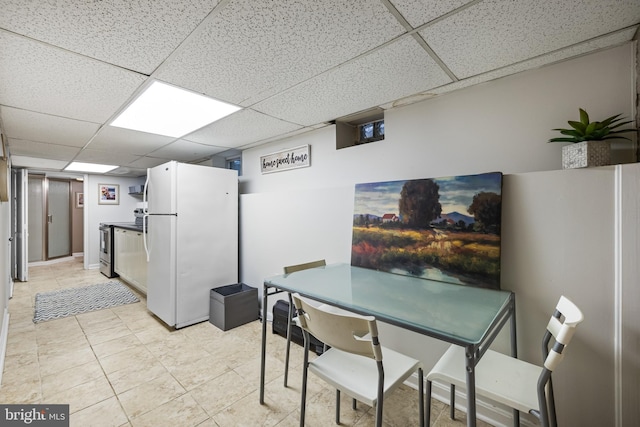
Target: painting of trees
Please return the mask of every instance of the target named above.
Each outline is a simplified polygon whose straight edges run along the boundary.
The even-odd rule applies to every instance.
[[[473,215],[476,221],[476,229],[488,232],[496,233],[500,233],[501,215],[501,196],[493,192],[480,192],[473,197],[472,204],[468,207],[468,212]]]
[[[458,284],[494,288],[500,288],[500,251],[502,174],[498,171],[484,174],[356,184],[355,192],[351,260],[351,265]]]
[[[430,223],[439,217],[442,211],[441,205],[439,201],[439,186],[431,179],[408,180],[403,186],[400,194],[399,207],[400,217],[402,218],[402,222],[412,227],[430,227]]]

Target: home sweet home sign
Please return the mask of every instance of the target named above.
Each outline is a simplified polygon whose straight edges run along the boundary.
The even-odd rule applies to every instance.
[[[304,145],[298,147],[287,149],[266,155],[260,157],[261,169],[262,174],[276,172],[285,170],[301,168],[310,166],[310,145]]]

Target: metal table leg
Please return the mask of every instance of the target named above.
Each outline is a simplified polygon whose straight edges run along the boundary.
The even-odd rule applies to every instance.
[[[467,427],[476,427],[476,404],[475,381],[475,366],[477,362],[475,352],[473,346],[465,347],[466,378],[467,398]]]
[[[262,307],[263,311],[262,318],[262,332],[261,355],[261,363],[260,386],[260,396],[259,398],[260,404],[264,404],[265,373],[266,357],[266,340],[267,318],[267,306],[268,288],[265,283],[263,286],[263,294]]]
[[[510,304],[511,302],[511,320],[510,324],[511,342],[511,357],[517,358],[518,353],[517,350],[517,341],[516,318],[516,314],[515,295],[512,294]],[[519,427],[520,423],[520,414],[517,409],[513,409],[513,423],[514,427]]]

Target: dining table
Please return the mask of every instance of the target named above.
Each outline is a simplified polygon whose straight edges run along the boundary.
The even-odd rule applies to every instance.
[[[467,411],[467,426],[474,427],[476,421],[475,367],[506,323],[510,323],[511,356],[517,357],[516,315],[515,294],[510,291],[440,281],[355,266],[345,263],[338,263],[270,277],[264,280],[262,298],[262,331],[261,354],[260,403],[264,405],[268,297],[281,292],[297,293],[305,297],[346,310],[364,315],[373,316],[379,321],[405,329],[465,348],[465,356]],[[518,415],[514,411],[514,422]]]

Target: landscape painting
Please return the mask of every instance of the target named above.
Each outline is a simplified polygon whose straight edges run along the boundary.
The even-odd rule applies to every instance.
[[[355,189],[351,265],[452,283],[496,289],[500,289],[500,251],[502,172],[493,172],[484,174],[358,184]]]

